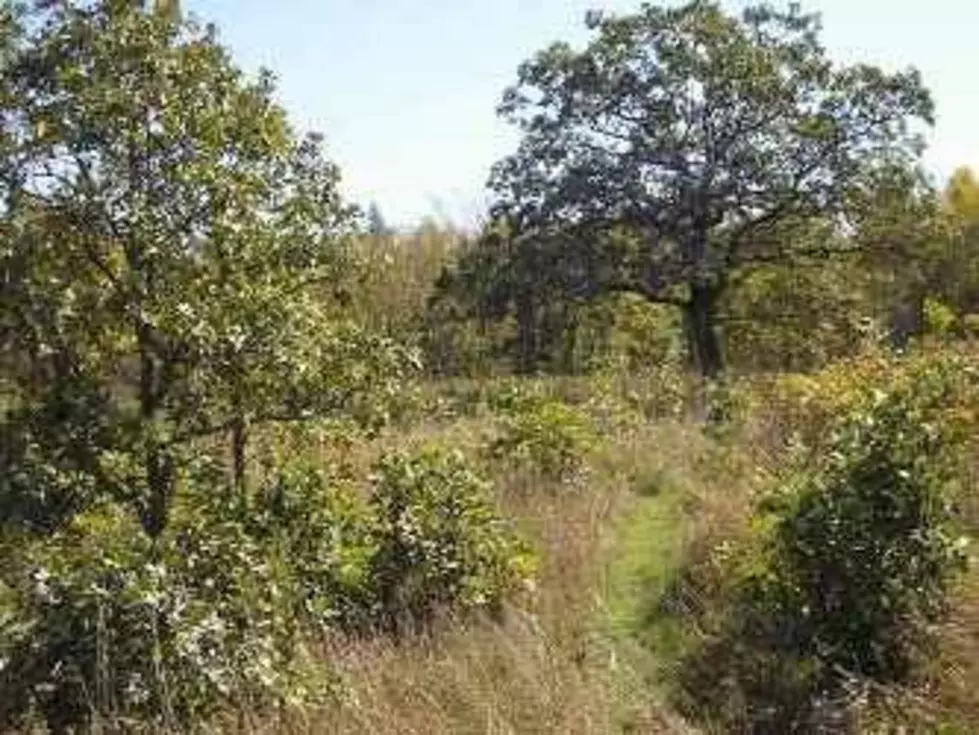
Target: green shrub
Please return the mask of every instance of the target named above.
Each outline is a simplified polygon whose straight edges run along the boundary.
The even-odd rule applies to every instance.
[[[508,378],[496,382],[486,393],[486,402],[488,407],[494,414],[509,415],[533,410],[541,406],[546,400],[531,380],[524,378]]]
[[[955,329],[957,320],[955,312],[945,304],[935,299],[926,298],[923,305],[924,326],[927,333],[942,338],[950,336]]]
[[[0,630],[0,724],[6,727],[29,725],[29,718],[41,718],[51,730],[139,722],[144,727],[186,732],[201,728],[222,706],[247,707],[255,711],[310,694],[311,670],[303,666],[303,651],[291,611],[294,589],[286,569],[287,559],[272,557],[236,523],[202,516],[176,525],[153,545],[139,530],[138,524],[116,511],[104,509],[79,516],[70,527],[19,555],[16,565],[2,573],[11,598],[10,613]]]
[[[268,476],[246,504],[241,504],[240,516],[249,535],[266,546],[269,554],[279,556],[286,561],[291,582],[295,588],[293,616],[309,633],[321,633],[334,628],[351,629],[361,627],[370,608],[369,565],[375,547],[370,511],[347,482],[307,463],[294,462],[285,465]]]
[[[800,650],[816,656],[826,665],[884,681],[905,676],[911,663],[913,652],[927,628],[943,611],[948,580],[964,563],[962,548],[950,528],[953,517],[950,492],[957,468],[949,435],[933,413],[942,407],[946,393],[942,374],[927,375],[911,390],[875,394],[839,428],[819,471],[801,479],[802,486],[775,504],[774,568],[787,608],[783,611],[794,619]]]
[[[495,607],[506,593],[531,572],[531,558],[508,524],[496,514],[488,492],[488,485],[469,468],[460,453],[430,449],[418,455],[388,454],[377,465],[371,504],[375,514],[374,553],[370,563],[370,588],[376,599],[375,616],[382,629],[397,633],[405,624],[417,626],[429,622],[437,611]]]
[[[691,387],[689,377],[675,364],[663,364],[642,369],[622,378],[621,392],[627,405],[640,416],[651,421],[680,418],[685,412],[690,402]]]
[[[727,600],[706,644],[687,659],[681,678],[688,711],[723,722],[730,730],[749,732],[791,731],[815,727],[813,718],[826,717],[826,702],[837,702],[836,710],[845,710],[846,688],[852,681],[884,683],[904,680],[930,642],[929,631],[945,610],[949,585],[965,564],[963,543],[954,532],[953,501],[958,468],[956,422],[948,419],[948,407],[961,387],[962,365],[937,363],[916,371],[914,380],[865,392],[838,424],[818,456],[807,460],[804,470],[763,503],[751,539],[727,561]]]
[[[505,522],[495,512],[486,487],[458,454],[432,451],[416,456],[391,455],[380,460],[369,503],[328,473],[300,463],[283,463],[248,492],[229,486],[221,466],[201,461],[183,482],[167,527],[154,541],[141,531],[138,520],[111,503],[98,503],[46,536],[8,530],[0,538],[6,564],[0,571],[0,729],[44,722],[51,729],[131,724],[173,731],[200,729],[225,708],[260,712],[292,703],[314,702],[329,682],[307,657],[304,644],[331,630],[399,632],[403,623],[426,624],[436,612],[492,608],[531,571],[531,558]]]
[[[503,416],[499,422],[498,433],[489,446],[490,457],[507,461],[518,467],[525,467],[555,481],[571,479],[583,469],[587,455],[596,443],[595,429],[588,417],[581,411],[561,402],[545,401]]]
[[[979,340],[979,314],[974,313],[964,314],[961,321],[962,330],[967,338],[973,340]]]
[[[175,499],[171,522],[155,542],[141,532],[136,519],[107,503],[93,508],[48,537],[6,537],[10,562],[0,573],[7,594],[0,634],[0,725],[18,724],[33,716],[53,728],[139,721],[144,726],[183,732],[199,728],[223,708],[263,709],[315,699],[326,682],[306,658],[304,643],[330,628],[357,625],[369,611],[368,562],[372,550],[369,517],[362,503],[321,471],[285,464],[246,495],[230,487],[221,466],[199,460]]]

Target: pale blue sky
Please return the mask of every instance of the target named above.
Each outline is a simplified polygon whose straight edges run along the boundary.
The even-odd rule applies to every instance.
[[[473,220],[481,211],[488,166],[515,146],[515,135],[493,112],[503,88],[514,80],[517,65],[536,50],[557,39],[579,40],[584,37],[582,20],[586,9],[597,7],[625,11],[638,7],[639,0],[236,0],[185,0],[185,7],[199,19],[216,22],[224,39],[246,70],[266,65],[279,76],[281,99],[300,128],[323,131],[332,157],[342,166],[347,194],[362,204],[376,199],[389,222],[409,224],[428,214],[461,222]],[[823,13],[826,44],[838,59],[872,61],[892,69],[912,64],[920,68],[938,103],[938,119],[926,161],[934,174],[944,177],[960,164],[979,166],[979,0],[808,0],[803,7]],[[727,0],[731,9],[744,5],[744,0]]]

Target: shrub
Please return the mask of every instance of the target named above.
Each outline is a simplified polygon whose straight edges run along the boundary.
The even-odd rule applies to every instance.
[[[588,417],[581,411],[561,402],[544,401],[502,417],[499,423],[498,433],[491,443],[489,449],[490,456],[510,462],[519,467],[525,467],[551,480],[566,480],[572,478],[583,469],[586,456],[596,442],[595,429]]]
[[[957,318],[955,312],[945,304],[935,299],[926,298],[923,305],[925,333],[941,338],[946,338],[952,334],[956,327]]]
[[[136,520],[116,506],[98,505],[47,537],[7,534],[10,563],[0,573],[7,595],[0,631],[0,725],[21,724],[33,714],[53,728],[138,721],[147,727],[183,731],[198,729],[223,708],[264,709],[316,699],[326,681],[308,662],[303,644],[330,628],[358,625],[369,611],[368,563],[373,547],[368,513],[356,496],[323,472],[286,462],[248,494],[230,486],[220,465],[200,459],[185,479],[174,505],[171,522],[155,542],[142,532]]]
[[[542,394],[537,385],[527,379],[513,378],[506,378],[495,383],[486,393],[486,404],[493,413],[507,415],[534,410],[542,405],[547,400]]]
[[[897,358],[885,352],[871,352],[856,358],[836,363],[815,373],[780,375],[770,379],[742,380],[739,389],[747,423],[757,432],[767,433],[776,451],[781,451],[788,445],[799,444],[808,448],[813,456],[829,451],[826,445],[841,418],[860,410],[871,388],[879,387],[888,391],[912,391],[917,383],[940,370],[950,393],[939,422],[959,420],[951,414],[962,411],[974,411],[979,405],[977,399],[974,360],[966,351],[944,346],[940,349],[929,348]]]
[[[432,451],[417,456],[389,455],[379,463],[369,504],[330,474],[302,463],[283,463],[248,492],[229,485],[220,466],[201,460],[183,481],[169,524],[155,540],[142,533],[137,519],[111,503],[98,503],[45,536],[8,530],[0,538],[6,563],[0,571],[0,727],[29,726],[39,718],[54,730],[138,722],[145,727],[176,731],[200,729],[225,708],[260,712],[287,704],[315,701],[329,682],[307,657],[304,644],[331,630],[399,632],[403,623],[428,623],[436,611],[492,608],[532,569],[529,555],[507,524],[495,513],[486,488],[458,454]]]
[[[430,449],[414,456],[396,453],[384,456],[377,465],[371,504],[375,515],[374,552],[370,562],[370,587],[375,597],[375,618],[382,628],[395,633],[406,624],[425,625],[439,609],[468,610],[498,606],[504,594],[530,573],[531,558],[510,527],[495,512],[488,491],[488,485],[469,468],[460,453]]]
[[[961,320],[962,329],[966,337],[971,340],[979,340],[979,314],[974,313],[964,314]]]
[[[210,518],[188,519],[152,544],[133,520],[106,508],[78,516],[70,527],[20,555],[15,566],[2,573],[13,604],[0,632],[0,724],[7,727],[28,725],[31,717],[41,717],[53,731],[139,721],[144,727],[186,732],[201,728],[223,705],[260,709],[309,694],[311,669],[304,668],[301,641],[291,615],[293,589],[281,558],[270,558],[239,524]]]
[[[838,430],[822,465],[815,474],[801,479],[801,487],[773,506],[777,517],[774,541],[775,572],[789,608],[785,610],[797,624],[798,646],[830,666],[877,679],[900,678],[908,672],[912,654],[926,627],[942,613],[948,579],[964,562],[961,548],[951,533],[952,508],[949,490],[955,479],[956,467],[947,430],[934,416],[947,394],[942,375],[927,375],[914,389],[890,393],[876,392]]]
[[[700,716],[713,716],[739,732],[790,731],[798,727],[813,727],[813,719],[825,716],[825,702],[844,701],[845,686],[852,681],[894,682],[906,678],[929,643],[930,626],[944,613],[949,584],[965,564],[963,544],[954,534],[953,491],[957,478],[958,427],[948,409],[962,398],[963,365],[941,360],[905,372],[888,386],[866,390],[837,425],[817,457],[808,460],[803,471],[765,501],[755,522],[755,538],[725,563],[729,583],[724,611],[707,643],[688,658],[681,679]]]
[[[284,465],[268,476],[246,504],[241,504],[239,514],[249,535],[266,546],[269,554],[285,559],[291,581],[295,588],[293,616],[311,633],[322,633],[334,628],[353,629],[362,625],[370,606],[369,563],[375,549],[370,512],[352,487],[346,481],[308,463],[292,462]]]

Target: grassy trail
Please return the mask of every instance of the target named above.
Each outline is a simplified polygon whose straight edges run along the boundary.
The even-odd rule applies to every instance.
[[[608,538],[600,586],[603,616],[600,623],[611,647],[612,666],[627,701],[638,695],[652,698],[657,709],[666,711],[668,668],[682,647],[685,634],[679,619],[664,612],[661,604],[682,563],[693,525],[683,488],[660,478],[655,483],[634,488]]]

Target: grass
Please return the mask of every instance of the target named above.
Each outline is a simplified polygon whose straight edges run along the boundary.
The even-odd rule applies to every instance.
[[[532,474],[517,474],[504,463],[477,459],[492,428],[493,416],[478,409],[420,423],[358,450],[358,455],[373,455],[380,446],[417,446],[432,442],[455,445],[481,462],[495,480],[501,510],[517,521],[542,558],[535,591],[508,609],[502,620],[448,620],[434,633],[394,645],[391,641],[335,640],[323,656],[339,677],[339,698],[295,727],[297,732],[376,733],[681,733],[691,728],[669,709],[671,670],[695,634],[681,607],[683,573],[716,539],[733,535],[741,528],[758,473],[745,454],[708,435],[695,422],[617,418],[603,428],[601,445],[591,458],[589,470],[578,483],[564,484]],[[589,410],[607,419],[609,403],[600,401]],[[542,390],[567,391],[567,385],[543,385]]]
[[[633,667],[643,673],[647,683],[656,684],[664,660],[675,658],[682,643],[682,634],[675,621],[661,613],[661,604],[683,560],[689,527],[688,519],[684,510],[682,493],[673,486],[666,486],[653,495],[640,496],[634,499],[629,510],[616,528],[616,540],[607,563],[604,595],[609,633],[623,654],[630,657]]]
[[[687,732],[687,727],[668,711],[648,685],[650,661],[637,655],[647,642],[635,637],[648,628],[645,609],[667,585],[683,557],[691,517],[683,505],[692,475],[677,474],[699,433],[689,426],[634,423],[627,429],[607,430],[586,474],[575,482],[562,482],[531,473],[522,476],[504,462],[481,459],[478,452],[492,428],[492,416],[470,415],[438,421],[426,421],[377,442],[382,445],[415,446],[435,442],[458,447],[480,461],[495,480],[500,508],[516,521],[540,554],[536,588],[515,601],[500,619],[445,620],[434,632],[395,644],[389,640],[335,639],[321,653],[338,678],[337,697],[326,706],[288,724],[291,732],[376,733],[557,733],[582,734]],[[372,455],[377,448],[361,447],[357,455]]]
[[[703,573],[703,562],[717,544],[743,535],[756,489],[771,483],[779,470],[781,437],[764,438],[756,425],[717,437],[694,422],[662,417],[655,420],[605,394],[607,387],[569,380],[533,382],[532,388],[573,402],[591,414],[600,427],[601,443],[589,457],[587,472],[574,481],[558,481],[490,458],[483,452],[496,421],[483,399],[458,399],[459,407],[402,426],[369,443],[341,444],[315,440],[294,451],[312,451],[326,464],[343,461],[358,475],[366,472],[375,458],[384,450],[417,448],[434,443],[458,448],[494,480],[500,510],[515,520],[541,557],[535,586],[514,598],[499,617],[446,618],[428,633],[401,640],[335,637],[316,649],[335,684],[329,701],[272,723],[233,713],[228,731],[263,733],[317,733],[399,735],[565,733],[572,735],[692,732],[671,707],[677,662],[697,639],[696,610],[711,604],[709,580],[688,576]],[[979,571],[974,570],[954,599],[952,615],[940,630],[940,652],[911,685],[882,693],[874,707],[867,709],[864,732],[894,732],[979,732]],[[972,520],[977,522],[975,482],[978,464],[972,463],[972,491],[963,499]]]

